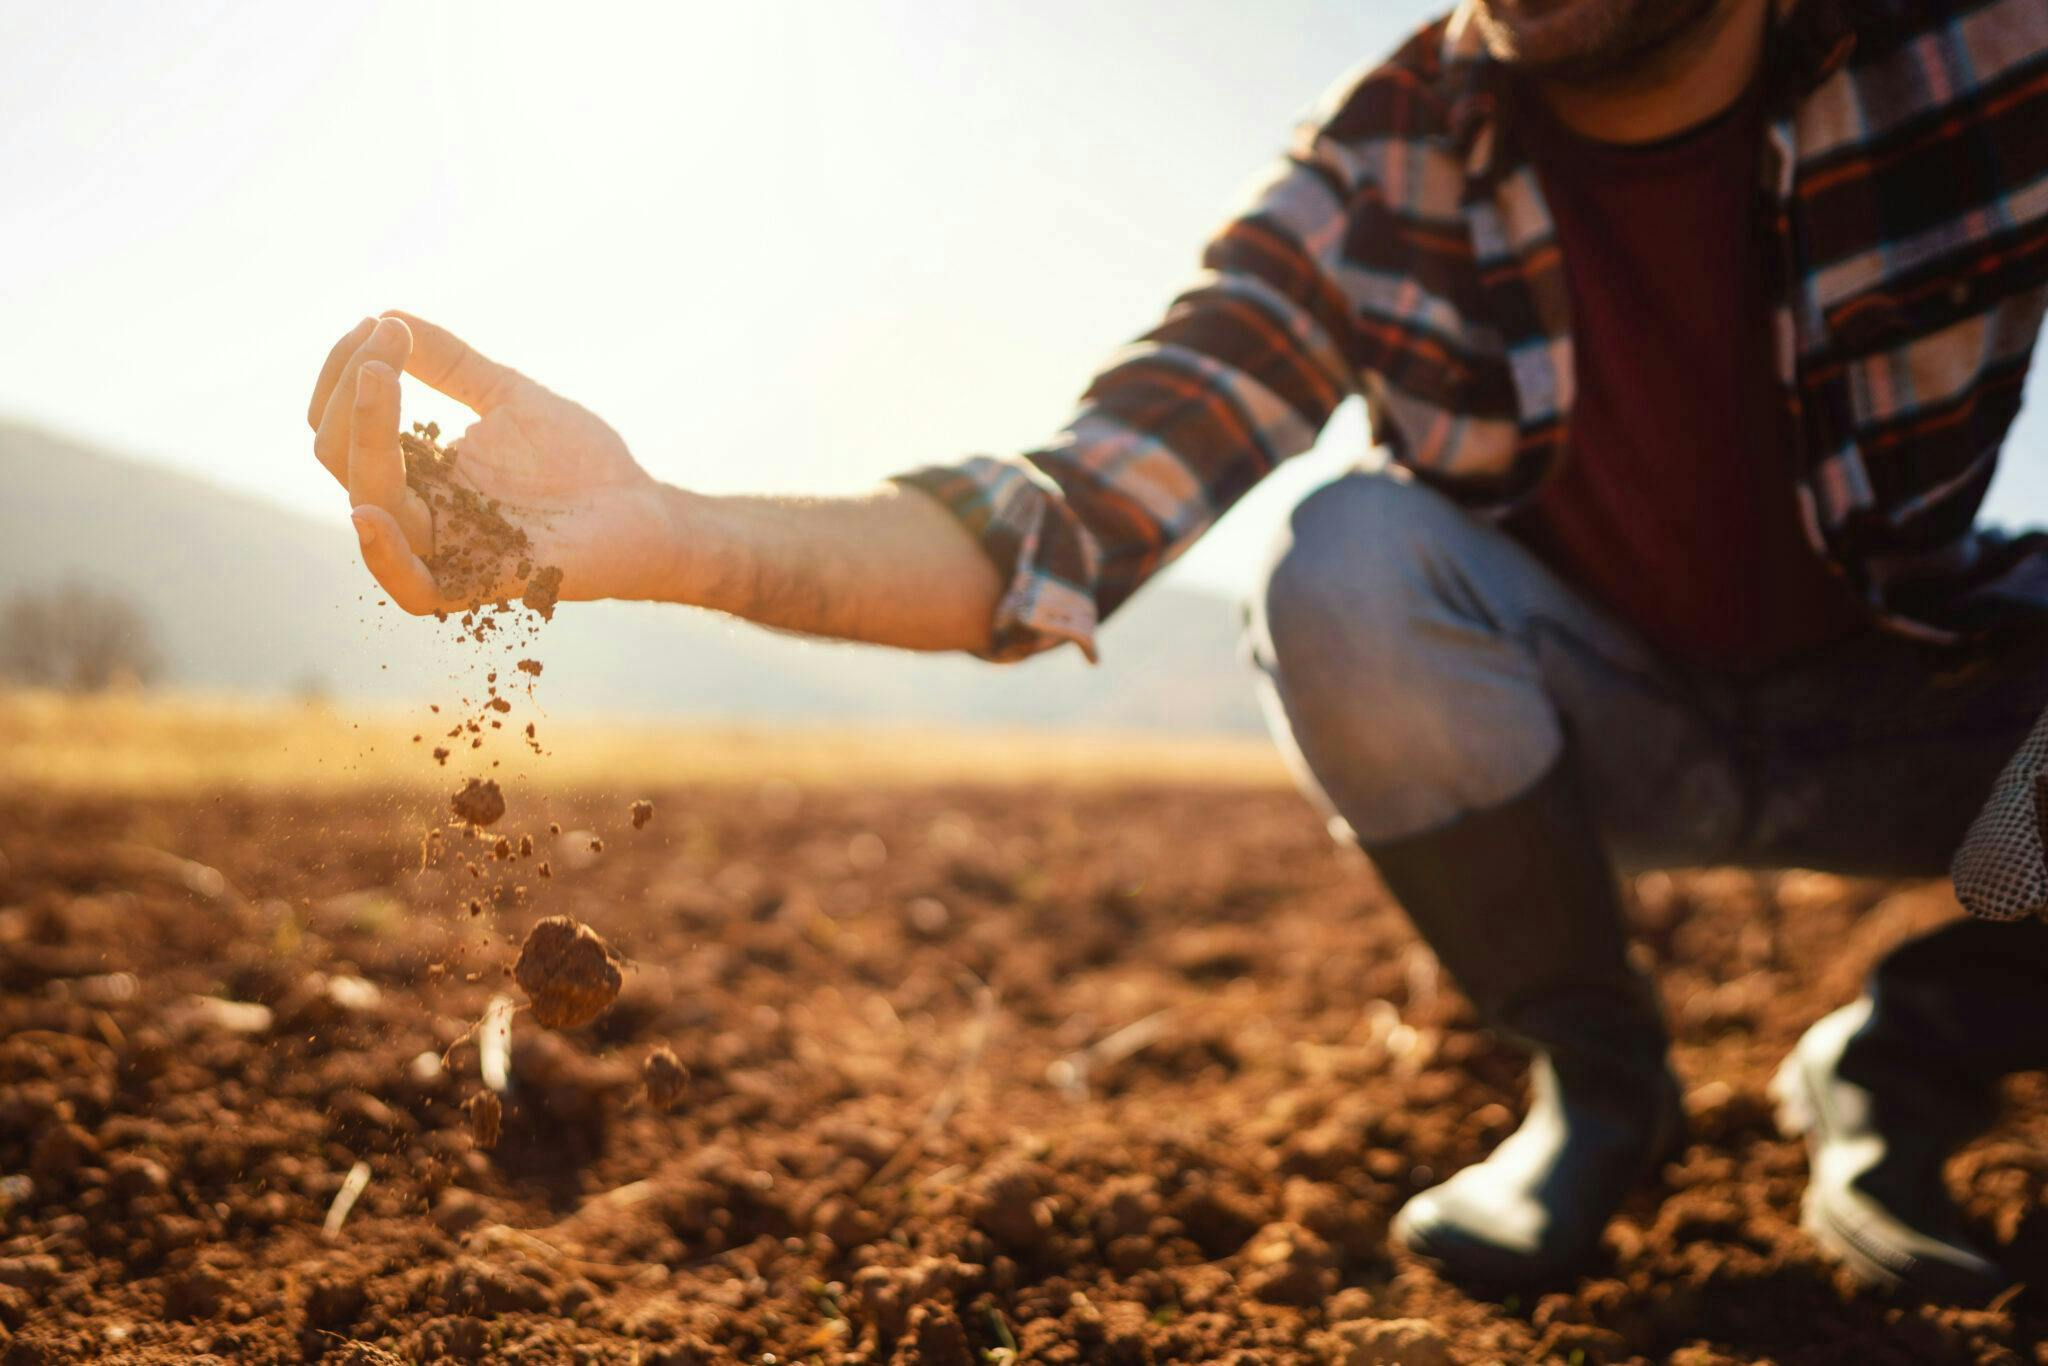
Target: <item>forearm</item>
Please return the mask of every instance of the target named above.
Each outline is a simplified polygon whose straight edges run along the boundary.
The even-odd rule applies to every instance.
[[[1002,584],[997,571],[976,541],[949,512],[917,492],[890,485],[870,493],[839,497],[713,496],[668,490],[672,542],[647,596],[722,611],[766,626],[799,633],[929,651],[985,649]]]

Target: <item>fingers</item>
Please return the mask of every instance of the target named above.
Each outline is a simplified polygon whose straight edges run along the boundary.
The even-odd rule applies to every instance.
[[[376,324],[376,319],[366,317],[334,344],[317,378],[308,412],[309,427],[317,431],[328,401],[345,363],[369,336]]]
[[[427,384],[481,414],[506,400],[524,379],[518,372],[485,357],[446,329],[406,313],[394,311],[383,316],[404,323],[412,340],[411,360],[404,367]]]
[[[335,385],[330,391],[316,432],[314,445],[317,457],[345,487],[348,483],[351,420],[356,398],[356,377],[363,363],[374,360],[389,366],[394,374],[404,368],[412,349],[411,337],[403,322],[390,318],[380,319],[340,369]]]
[[[422,616],[447,606],[425,563],[413,552],[397,522],[384,508],[373,505],[358,505],[352,512],[364,563],[395,604],[408,613]]]
[[[405,465],[398,438],[400,399],[398,374],[380,360],[365,361],[357,373],[350,426],[351,431],[346,473],[350,500],[356,505],[372,504],[396,515],[403,505],[406,490]]]

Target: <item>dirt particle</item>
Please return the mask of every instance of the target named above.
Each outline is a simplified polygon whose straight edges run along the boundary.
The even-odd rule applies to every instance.
[[[602,853],[604,848],[603,842],[600,837],[592,836],[589,841],[588,846],[589,851],[594,854]]]
[[[648,1101],[657,1110],[666,1111],[681,1099],[688,1082],[688,1073],[672,1050],[664,1044],[656,1048],[647,1055],[642,1067],[642,1077]]]
[[[167,1281],[163,1291],[163,1312],[166,1319],[195,1321],[212,1318],[220,1312],[232,1286],[227,1277],[211,1267],[200,1266]]]
[[[543,672],[543,665],[539,660],[529,658],[518,661],[515,667],[519,671],[537,679]]]
[[[463,1106],[475,1146],[483,1151],[493,1149],[499,1141],[502,1127],[503,1107],[500,1098],[494,1091],[484,1090],[476,1093],[465,1101]]]
[[[504,798],[495,780],[470,778],[463,788],[451,798],[451,806],[456,816],[467,824],[478,827],[489,826],[502,817],[505,810]]]
[[[623,979],[609,947],[592,929],[567,916],[552,916],[537,922],[526,938],[514,967],[515,979],[530,998],[534,1019],[547,1028],[571,1028],[590,1022],[610,1006],[621,990]]]
[[[630,812],[633,828],[637,830],[644,828],[654,814],[654,805],[650,800],[641,799],[631,803]]]
[[[450,754],[449,750],[444,746],[436,746],[432,751],[432,756],[440,765],[445,766]]]
[[[923,1366],[973,1366],[976,1358],[959,1318],[949,1306],[920,1304],[912,1308],[909,1321],[915,1343],[916,1359]]]
[[[1265,1226],[1245,1249],[1246,1270],[1241,1279],[1246,1290],[1254,1297],[1272,1304],[1304,1306],[1315,1304],[1332,1294],[1337,1286],[1337,1270],[1333,1253],[1324,1239],[1297,1225],[1282,1223]]]
[[[1340,1324],[1331,1335],[1341,1347],[1331,1358],[1347,1366],[1449,1366],[1452,1360],[1448,1342],[1442,1330],[1428,1320],[1412,1319],[1367,1319]]]

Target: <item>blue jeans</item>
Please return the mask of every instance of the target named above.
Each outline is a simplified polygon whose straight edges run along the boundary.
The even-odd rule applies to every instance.
[[[2003,766],[2048,705],[2048,629],[1961,651],[1922,646],[1871,629],[1745,680],[1673,664],[1559,578],[1517,542],[1428,488],[1395,475],[1352,474],[1313,492],[1293,513],[1248,612],[1249,640],[1273,728],[1304,786],[1342,833],[1369,846],[1426,832],[1521,794],[1553,764],[1568,736],[1582,780],[1617,861],[1629,868],[1707,864],[1813,868],[1858,875],[1940,876]]]

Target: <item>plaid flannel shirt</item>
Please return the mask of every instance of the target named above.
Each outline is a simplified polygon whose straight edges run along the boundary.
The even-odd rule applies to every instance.
[[[976,536],[1007,579],[987,655],[1013,660],[1070,640],[1093,656],[1096,625],[1279,462],[1308,449],[1344,398],[1363,395],[1376,438],[1399,464],[1483,515],[1503,516],[1527,497],[1564,448],[1573,399],[1573,340],[1556,230],[1513,124],[1503,69],[1486,55],[1467,3],[1328,96],[1247,208],[1212,240],[1193,288],[1091,382],[1075,419],[1050,445],[1013,460],[982,457],[898,476],[946,505]],[[2048,2],[2036,0],[1789,0],[1774,21],[1763,70],[1769,114],[1763,181],[1771,233],[1777,376],[1799,440],[1797,496],[1811,544],[1890,628],[1948,643],[2048,604],[2048,560],[2032,536],[2009,539],[1973,526],[2021,391],[2048,295]]]

